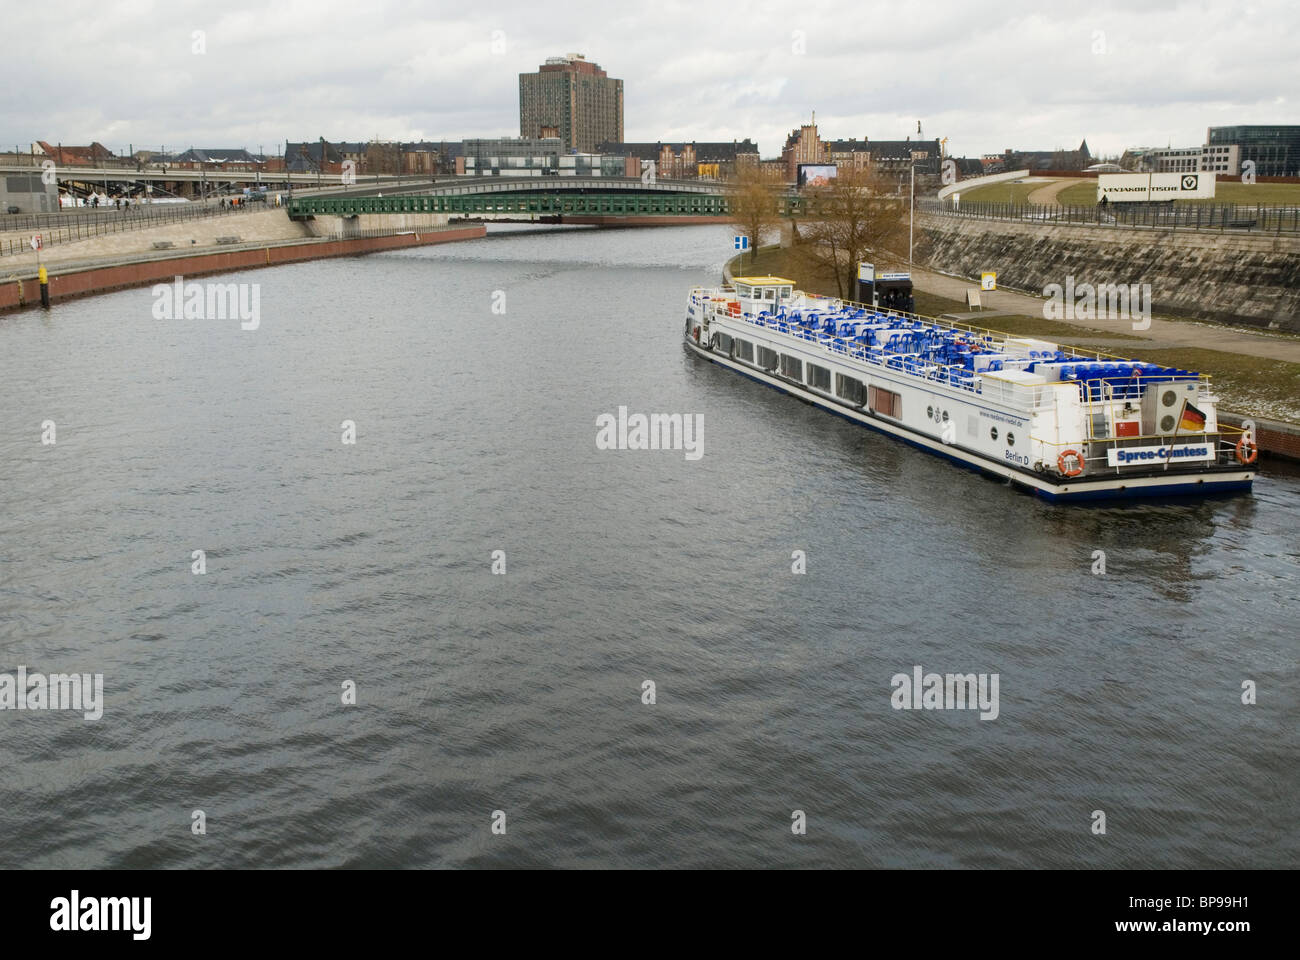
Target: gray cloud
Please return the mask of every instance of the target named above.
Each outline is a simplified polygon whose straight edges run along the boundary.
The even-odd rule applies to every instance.
[[[102,6],[57,1],[8,9],[6,36],[20,39],[0,68],[0,144],[27,145],[32,139],[98,140],[111,147],[262,146],[272,151],[286,139],[446,138],[517,133],[517,76],[551,55],[580,51],[625,81],[627,137],[636,140],[756,138],[765,156],[776,155],[788,131],[816,110],[823,136],[892,139],[914,133],[916,119],[959,154],[1076,146],[1085,135],[1095,153],[1148,144],[1200,145],[1208,125],[1242,122],[1300,123],[1293,58],[1287,48],[1300,14],[1282,1],[1215,6],[1203,3],[1038,3],[1029,14],[971,2],[849,2],[664,3],[627,8],[596,2],[439,4],[384,0],[363,4],[326,0],[221,4],[132,0]],[[505,53],[491,52],[492,31],[505,31]],[[191,52],[195,30],[205,33],[206,54]]]

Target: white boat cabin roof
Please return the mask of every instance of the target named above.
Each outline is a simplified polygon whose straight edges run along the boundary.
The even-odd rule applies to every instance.
[[[782,302],[790,299],[794,293],[795,281],[784,278],[768,276],[748,276],[733,278],[737,299],[752,299]]]

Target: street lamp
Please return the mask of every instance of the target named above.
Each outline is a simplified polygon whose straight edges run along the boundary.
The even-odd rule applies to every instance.
[[[913,236],[914,214],[915,188],[915,158],[913,158],[910,168],[910,186],[909,209],[909,256],[908,261],[910,267],[913,261]]]

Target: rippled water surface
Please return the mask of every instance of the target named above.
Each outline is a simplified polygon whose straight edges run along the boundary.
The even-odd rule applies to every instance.
[[[687,354],[679,342],[685,289],[716,280],[731,231],[697,227],[623,231],[502,229],[478,242],[259,270],[222,279],[261,284],[261,328],[243,332],[236,321],[156,321],[147,288],[0,317],[0,669],[104,674],[104,717],[0,710],[0,866],[1065,866],[1174,867],[1295,865],[1300,848],[1297,648],[1300,616],[1300,476],[1267,469],[1249,496],[1165,505],[1052,506],[802,404]],[[1000,715],[891,709],[891,676],[923,669],[1000,675]],[[619,409],[704,415],[704,453],[598,451],[595,418]],[[791,835],[791,811],[806,811],[808,835]],[[1258,705],[1241,705],[1242,681],[1258,684]],[[807,575],[791,574],[793,550],[807,552]],[[1107,551],[1107,575],[1091,574],[1093,551]],[[1106,811],[1106,836],[1091,834],[1092,811]],[[191,812],[202,809],[208,834],[191,835]],[[345,680],[356,682],[357,706],[340,703]],[[356,445],[341,443],[342,421],[356,422]],[[489,831],[494,810],[506,812],[506,835]],[[44,420],[56,423],[57,444],[40,443]],[[196,549],[206,550],[206,575],[190,572]],[[657,703],[641,703],[644,680],[654,681]]]

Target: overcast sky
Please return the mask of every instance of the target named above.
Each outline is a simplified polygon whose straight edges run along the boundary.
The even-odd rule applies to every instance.
[[[950,152],[967,156],[1017,149],[1075,148],[1084,136],[1095,155],[1138,145],[1200,146],[1207,126],[1240,123],[1300,123],[1296,38],[1300,31],[1300,6],[1284,2],[1037,2],[1033,4],[758,0],[750,3],[605,0],[422,3],[411,0],[277,0],[267,3],[130,0],[78,3],[46,0],[6,5],[0,91],[0,144],[25,148],[35,139],[81,144],[97,140],[114,150],[238,146],[275,152],[287,140],[446,139],[518,134],[518,76],[553,55],[579,51],[624,82],[627,140],[757,140],[764,158],[777,155],[788,132],[815,112],[823,138],[903,139],[920,119],[927,137],[947,137]],[[504,33],[504,52],[493,51],[493,31]],[[194,31],[203,31],[204,52],[196,54]]]

